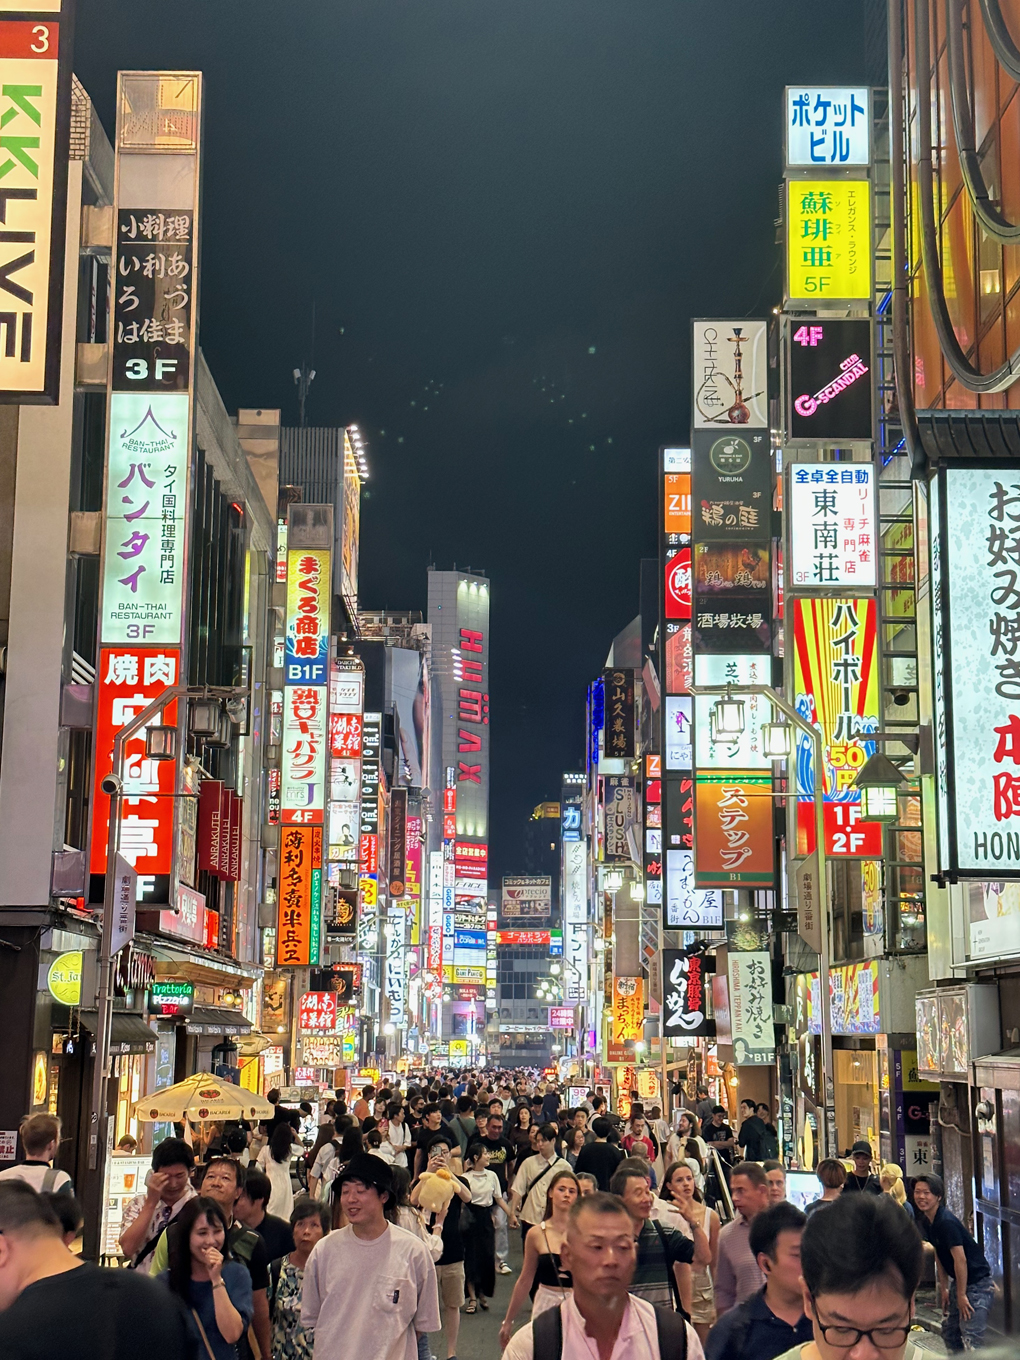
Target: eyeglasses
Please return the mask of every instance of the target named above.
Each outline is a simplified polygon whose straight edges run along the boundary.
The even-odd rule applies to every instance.
[[[823,1324],[818,1315],[817,1304],[812,1296],[812,1302],[816,1321],[826,1343],[838,1349],[852,1349],[865,1337],[877,1348],[893,1350],[905,1345],[910,1332],[910,1321],[905,1325],[867,1329],[860,1329],[839,1325]]]

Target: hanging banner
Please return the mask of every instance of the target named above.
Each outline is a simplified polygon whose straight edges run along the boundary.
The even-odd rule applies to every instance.
[[[608,758],[619,758],[628,759],[634,756],[635,727],[634,698],[634,670],[614,668],[603,673],[605,704],[604,755]]]
[[[795,665],[794,670],[795,704],[799,713],[821,731],[823,743],[823,789],[825,801],[826,853],[831,856],[872,859],[883,857],[881,825],[860,820],[860,793],[852,786],[860,770],[877,745],[867,737],[880,729],[877,639],[877,608],[875,599],[796,599],[793,603]],[[809,855],[814,849],[813,760],[811,741],[799,732],[796,743],[798,855]]]
[[[735,1062],[737,1066],[754,1065],[772,1065],[775,1060],[775,1046],[771,976],[771,958],[768,952],[734,952],[728,954],[730,1021]]]
[[[771,775],[757,775],[746,772],[698,773],[696,779],[695,828],[695,880],[698,886],[755,887],[770,888],[774,886],[774,836]]]
[[[677,770],[690,771],[693,767],[692,726],[692,712],[693,700],[690,696],[669,697],[665,698],[664,709],[665,763],[666,770]]]

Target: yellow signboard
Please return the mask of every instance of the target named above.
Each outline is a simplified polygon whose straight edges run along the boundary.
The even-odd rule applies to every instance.
[[[60,1003],[69,1006],[80,1006],[83,956],[81,951],[71,951],[58,956],[50,966],[47,977],[47,986],[54,999]]]
[[[872,290],[871,265],[872,254],[870,184],[869,180],[796,180],[787,180],[787,298],[808,301],[870,299]]]
[[[466,1058],[468,1055],[468,1044],[466,1040],[457,1040],[451,1039],[449,1045],[449,1056],[451,1059],[458,1058]]]

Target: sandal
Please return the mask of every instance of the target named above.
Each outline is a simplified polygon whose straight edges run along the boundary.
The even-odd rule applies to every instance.
[[[464,1312],[467,1314],[474,1314],[477,1309],[477,1303],[476,1299],[469,1299],[465,1307]]]

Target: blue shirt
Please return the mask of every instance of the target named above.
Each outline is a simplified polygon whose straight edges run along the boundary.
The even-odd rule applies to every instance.
[[[203,1360],[209,1359],[193,1314],[197,1314],[216,1360],[237,1360],[238,1352],[236,1343],[229,1343],[222,1337],[216,1322],[212,1281],[190,1280],[188,1296],[184,1301],[188,1311],[188,1323],[196,1349],[195,1353]],[[251,1279],[247,1266],[235,1261],[226,1261],[220,1271],[231,1302],[241,1316],[245,1333],[251,1323],[253,1312],[253,1300]],[[170,1273],[164,1270],[159,1278],[167,1283]]]
[[[812,1322],[803,1314],[795,1327],[775,1315],[768,1306],[763,1288],[740,1305],[727,1311],[710,1331],[704,1348],[706,1360],[774,1360],[788,1350],[813,1340]]]

